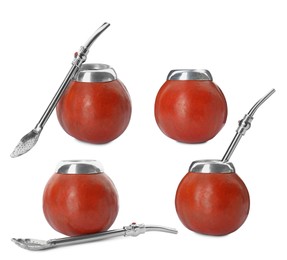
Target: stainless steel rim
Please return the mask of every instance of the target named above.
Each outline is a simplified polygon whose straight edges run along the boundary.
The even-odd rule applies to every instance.
[[[212,81],[213,79],[211,74],[208,70],[202,69],[180,69],[178,70],[171,70],[168,75],[167,78],[167,80],[207,80]]]
[[[198,160],[200,161],[195,161],[190,165],[189,172],[202,173],[235,173],[235,169],[234,165],[230,162],[223,162],[219,160]]]
[[[94,64],[83,64],[75,77],[75,80],[79,82],[108,82],[113,81],[117,79],[117,76],[115,70],[111,67],[110,66],[105,64],[96,63]]]
[[[57,167],[55,172],[61,174],[96,174],[104,172],[103,166],[102,165],[99,161],[93,160],[62,160],[62,161],[58,163]]]

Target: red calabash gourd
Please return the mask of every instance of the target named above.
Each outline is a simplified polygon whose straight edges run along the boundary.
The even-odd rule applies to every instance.
[[[248,216],[250,204],[249,193],[244,183],[236,173],[232,163],[222,163],[214,161],[197,161],[192,164],[189,171],[182,180],[178,187],[175,201],[177,213],[182,223],[189,229],[196,232],[209,235],[226,235],[238,229],[244,222]]]
[[[205,70],[174,70],[169,73],[166,81],[160,89],[156,97],[155,104],[155,118],[158,125],[162,132],[169,137],[179,142],[192,143],[200,143],[205,142],[213,138],[222,128],[226,122],[227,114],[227,104],[224,95],[219,87],[212,81],[212,77],[209,71]]]
[[[52,175],[45,188],[43,196],[43,210],[47,221],[55,230],[68,236],[73,236],[99,232],[107,230],[113,223],[117,216],[119,207],[118,202],[118,194],[115,186],[112,181],[103,171],[102,167],[98,161],[62,161],[57,168],[56,173]]]
[[[131,117],[131,102],[129,94],[126,88],[122,82],[118,80],[115,71],[110,66],[102,64],[83,64],[74,81],[72,81],[58,103],[57,108],[57,114],[58,120],[63,129],[70,135],[79,140],[91,143],[100,144],[109,142],[117,138],[124,132],[128,125]]]

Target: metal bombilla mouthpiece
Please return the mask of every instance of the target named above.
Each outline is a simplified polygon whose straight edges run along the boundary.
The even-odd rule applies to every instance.
[[[222,159],[222,162],[228,162],[238,144],[241,138],[251,126],[251,123],[253,119],[253,117],[258,108],[275,92],[275,89],[272,89],[271,91],[267,93],[264,97],[257,101],[253,107],[250,110],[244,117],[243,119],[239,121],[239,125],[236,131],[237,132],[231,143]]]
[[[83,46],[85,49],[89,49],[96,39],[111,25],[109,23],[105,22],[104,24],[97,29],[94,33],[87,41]]]

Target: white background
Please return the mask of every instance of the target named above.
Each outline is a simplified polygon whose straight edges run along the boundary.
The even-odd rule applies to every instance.
[[[286,1],[244,1],[206,1],[183,0],[171,1],[87,1],[61,1],[12,0],[0,2],[1,50],[1,122],[0,259],[59,259],[65,257],[71,259],[87,258],[92,259],[173,259],[259,259],[263,257],[271,259],[286,259],[287,200],[286,141],[287,85],[286,81],[287,61],[286,40],[287,12]],[[63,237],[48,225],[42,211],[42,193],[58,162],[64,159],[95,159],[100,161],[118,189],[120,204],[119,214],[111,229],[119,228],[132,222],[166,225],[177,228],[179,233],[175,235],[153,232],[134,238],[121,238],[39,252],[30,252],[17,247],[9,240],[13,237],[27,237],[45,239]],[[128,129],[117,140],[105,145],[93,145],[80,142],[67,135],[61,128],[54,112],[46,125],[37,144],[29,153],[14,159],[9,156],[19,140],[35,126],[69,69],[74,53],[104,21],[112,24],[91,47],[87,62],[97,62],[112,65],[128,89],[132,99],[133,113]],[[200,235],[186,229],[178,219],[174,205],[175,192],[179,183],[193,160],[221,158],[233,137],[239,120],[247,113],[254,103],[274,87],[277,91],[257,112],[251,128],[243,138],[231,160],[250,191],[251,205],[249,217],[240,229],[228,236],[216,237]],[[229,111],[226,125],[214,139],[204,144],[196,145],[180,144],[163,135],[155,123],[153,111],[155,97],[170,70],[182,68],[204,68],[210,70],[216,83],[220,86],[227,99]]]

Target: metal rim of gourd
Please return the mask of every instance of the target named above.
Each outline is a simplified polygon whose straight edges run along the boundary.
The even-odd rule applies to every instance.
[[[104,171],[102,164],[99,161],[95,160],[63,160],[58,163],[55,172],[61,174],[94,174],[103,173]]]
[[[234,165],[230,162],[223,162],[219,160],[198,160],[193,162],[192,162],[189,168],[189,172],[200,173],[235,173],[235,169]]]
[[[204,69],[178,69],[176,70],[171,70],[168,75],[167,78],[167,80],[204,80],[213,81],[213,79],[211,74],[208,70]]]
[[[113,81],[117,79],[117,75],[114,69],[110,66],[106,64],[96,63],[88,63],[82,65],[79,71],[76,75],[75,77],[75,81],[82,82],[109,82]]]

